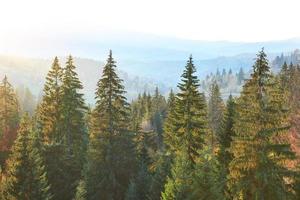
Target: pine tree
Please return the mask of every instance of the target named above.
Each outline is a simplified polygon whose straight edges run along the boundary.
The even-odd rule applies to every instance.
[[[81,99],[81,95],[75,91],[80,85],[75,72],[73,72],[73,66],[69,66],[65,71],[61,68],[57,57],[56,56],[50,70],[47,75],[44,87],[44,92],[42,101],[38,108],[37,119],[38,128],[43,140],[44,146],[43,155],[45,159],[45,164],[49,182],[51,185],[51,192],[55,200],[68,200],[73,198],[75,191],[76,185],[75,181],[79,178],[81,168],[78,156],[74,159],[70,154],[70,147],[68,150],[67,139],[71,128],[72,128],[72,134],[78,136],[83,128],[79,113],[81,112],[78,107],[74,102],[78,103],[77,98]],[[79,155],[79,153],[81,146],[73,143],[72,148],[74,154]],[[68,120],[72,120],[72,125],[77,124],[75,131],[75,127],[71,127]],[[72,118],[69,119],[70,115],[70,106],[72,106]],[[71,94],[76,100],[70,100]],[[75,139],[82,141],[80,137]],[[81,151],[80,154],[85,152]]]
[[[244,86],[240,97],[237,102],[236,111],[236,119],[234,122],[234,131],[236,135],[232,142],[230,150],[233,155],[233,159],[228,167],[230,171],[228,184],[234,199],[289,199],[289,189],[286,180],[292,177],[294,173],[285,166],[286,162],[294,159],[294,155],[290,150],[290,145],[280,141],[276,140],[276,136],[285,134],[289,126],[287,119],[287,111],[284,101],[284,96],[280,89],[279,85],[271,74],[266,55],[263,50],[258,53],[251,77]]]
[[[288,89],[289,81],[290,77],[289,68],[286,62],[284,62],[284,64],[282,66],[280,73],[280,78],[281,84],[283,88],[284,89]]]
[[[198,91],[199,86],[198,81],[199,83],[198,77],[194,75],[196,71],[195,67],[193,63],[192,57],[190,56],[184,71],[182,75],[182,83],[178,84],[179,92],[176,96],[174,110],[170,113],[168,115],[165,126],[165,131],[166,135],[165,142],[171,150],[171,151],[176,152],[181,149],[185,149],[191,162],[195,162],[195,159],[198,155],[198,150],[202,148],[204,141],[203,136],[207,132],[206,111],[206,104],[205,100],[204,95]]]
[[[233,95],[230,95],[227,101],[226,109],[224,115],[222,122],[220,134],[218,135],[219,151],[217,157],[219,164],[220,171],[221,175],[222,191],[225,196],[230,200],[230,196],[229,191],[226,184],[227,182],[227,177],[229,173],[229,164],[231,161],[233,157],[231,153],[229,152],[230,146],[234,136],[235,136],[233,128],[234,127],[235,113],[235,101],[232,96]]]
[[[5,174],[5,178],[3,182],[2,189],[2,199],[13,200],[17,200],[21,199],[28,200],[36,199],[47,200],[52,198],[52,195],[50,193],[50,187],[48,183],[45,169],[42,157],[40,153],[40,142],[37,134],[33,131],[32,123],[27,113],[21,120],[19,131],[18,132],[18,136],[13,146],[12,153],[7,163],[7,170]]]
[[[221,124],[223,116],[224,109],[224,105],[219,88],[218,84],[215,82],[213,82],[211,86],[209,99],[208,104],[208,119],[210,128],[212,132],[211,133],[211,141],[210,141],[212,148],[213,151],[217,143],[216,142],[217,138],[221,131]]]
[[[62,110],[62,120],[63,128],[62,128],[64,136],[63,141],[66,147],[66,151],[69,156],[75,156],[75,160],[77,160],[81,163],[85,162],[84,161],[84,152],[86,151],[87,135],[85,127],[85,123],[84,116],[87,109],[84,102],[83,96],[84,95],[78,92],[83,89],[82,85],[75,70],[72,56],[69,56],[64,69],[62,80],[62,98],[61,102]]]
[[[156,134],[157,134],[157,149],[162,149],[163,145],[163,125],[165,116],[166,108],[167,107],[165,99],[159,92],[158,87],[156,87],[154,96],[152,99],[152,105],[153,109],[152,113],[153,113],[151,118],[152,125]]]
[[[240,68],[238,75],[237,74],[238,80],[238,84],[241,85],[245,79],[245,74],[243,70],[243,68]]]
[[[218,163],[216,157],[212,152],[211,148],[210,147],[206,147],[198,153],[201,155],[197,158],[194,172],[194,176],[192,178],[192,191],[188,198],[188,199],[193,200],[223,200],[224,198],[223,194],[222,193],[222,186],[221,188],[222,183],[220,181],[220,172],[218,168]]]
[[[174,92],[173,94],[173,90],[171,90],[168,98],[167,115],[164,125],[164,142],[166,145],[167,150],[169,153],[174,151],[176,146],[176,137],[174,136],[175,124],[175,109],[174,109],[176,98]]]
[[[16,131],[18,126],[19,116],[19,106],[18,101],[16,95],[12,86],[9,82],[6,76],[3,80],[0,85],[0,152],[1,156],[0,162],[0,166],[4,165],[4,163],[7,157],[14,140],[15,140],[16,136]]]
[[[76,189],[76,185],[81,174],[81,170],[85,161],[85,157],[87,141],[87,135],[85,125],[85,121],[84,117],[86,109],[87,109],[84,102],[83,96],[80,92],[83,88],[81,83],[75,70],[76,68],[73,63],[73,59],[70,55],[67,60],[65,68],[63,69],[62,82],[60,87],[61,89],[61,95],[59,113],[60,111],[60,122],[61,138],[57,142],[62,145],[61,149],[63,153],[59,155],[61,157],[61,161],[66,168],[67,172],[65,172],[65,180],[61,183],[66,184],[62,192],[71,196],[64,196],[64,199],[72,199]],[[60,194],[54,192],[57,198],[62,198]],[[61,187],[56,189],[62,189]],[[61,166],[55,166],[58,167],[63,167]]]
[[[131,181],[129,185],[129,187],[126,193],[125,199],[132,200],[136,199],[137,200],[143,199],[147,199],[150,194],[149,189],[151,178],[150,174],[148,170],[148,166],[143,162],[141,162],[139,168],[137,175]]]
[[[10,132],[11,129],[15,128],[18,120],[18,103],[16,95],[12,86],[8,81],[7,77],[5,75],[5,77],[0,85],[0,135],[1,137]]]
[[[142,135],[142,137],[137,141],[136,148],[137,146],[138,165],[137,172],[131,180],[128,188],[126,194],[126,198],[129,199],[147,199],[150,193],[149,190],[151,182],[151,175],[149,169],[149,167],[151,163],[152,162],[148,152],[146,141],[146,134],[142,132],[136,134]]]
[[[175,159],[175,160],[171,168],[171,175],[169,176],[165,185],[164,192],[162,192],[162,199],[165,200],[175,200],[186,199],[191,195],[192,191],[192,184],[194,173],[194,169],[193,165],[194,165],[190,159],[188,153],[183,152],[186,150],[182,150]]]
[[[172,159],[170,155],[169,155],[165,153],[167,152],[163,151],[162,152],[158,152],[155,157],[154,160],[152,167],[152,174],[151,183],[149,189],[149,195],[148,199],[151,200],[160,200],[161,198],[161,193],[163,192],[168,176],[170,176],[171,163]]]
[[[142,116],[141,112],[142,112],[140,103],[141,99],[141,97],[139,97],[137,101],[133,101],[130,106],[131,110],[130,117],[131,115],[131,127],[130,127],[134,132],[138,132],[141,131]]]
[[[54,143],[58,143],[62,141],[61,123],[61,102],[62,92],[61,85],[62,83],[63,69],[60,67],[58,58],[56,56],[50,70],[47,75],[46,79],[46,83],[45,83],[43,92],[44,92],[43,98],[41,104],[39,105],[38,116],[38,122],[40,131],[44,139],[45,143],[50,144]]]
[[[134,146],[132,140],[132,135],[129,129],[129,106],[124,95],[125,94],[124,87],[121,80],[116,73],[116,65],[110,50],[109,56],[103,70],[103,74],[97,85],[96,96],[96,106],[92,114],[90,133],[90,138],[88,154],[87,183],[87,193],[88,199],[123,199],[131,178],[135,169],[135,163]]]

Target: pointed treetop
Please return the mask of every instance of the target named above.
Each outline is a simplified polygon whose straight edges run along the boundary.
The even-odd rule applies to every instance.
[[[264,48],[262,48],[262,50],[258,52],[257,57],[255,63],[253,67],[254,68],[253,72],[254,70],[254,75],[263,76],[261,75],[266,75],[270,73],[270,67],[269,67],[266,53],[264,52]]]
[[[109,57],[112,58],[112,50],[110,48],[109,53]]]
[[[285,60],[283,66],[282,64],[282,69],[280,69],[284,72],[288,71],[288,66]]]
[[[156,86],[155,91],[155,97],[158,97],[159,95],[159,91],[158,86]]]
[[[174,94],[173,88],[171,88],[170,93],[170,94]]]
[[[191,63],[193,59],[192,54],[190,54],[189,59],[189,60]]]

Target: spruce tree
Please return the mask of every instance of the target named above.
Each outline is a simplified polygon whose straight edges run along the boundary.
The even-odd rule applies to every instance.
[[[17,97],[12,86],[9,82],[7,77],[5,76],[3,80],[0,84],[0,155],[0,166],[3,166],[12,145],[16,137],[16,131],[18,126],[19,116],[19,106],[18,102]]]
[[[74,101],[67,102],[72,94],[74,98],[78,98],[77,91],[75,93],[73,87],[78,86],[76,81],[72,79],[74,74],[71,68],[64,73],[64,69],[60,66],[58,58],[55,56],[52,66],[47,75],[43,93],[44,92],[42,100],[38,108],[37,119],[38,129],[43,139],[44,146],[43,155],[45,159],[45,163],[49,184],[51,184],[51,193],[53,194],[53,198],[57,200],[71,200],[74,196],[76,185],[75,181],[78,179],[81,168],[79,164],[80,162],[77,155],[76,159],[70,156],[70,149],[67,148],[67,136],[70,132],[70,124],[68,121],[70,116],[68,108],[73,105],[72,110],[77,110],[72,117],[72,123],[75,124],[82,123],[78,121],[79,119],[78,112],[80,112]],[[78,135],[78,132],[81,132],[82,128],[77,126],[76,132],[74,131],[75,127],[72,127],[72,134]],[[75,148],[81,148],[80,146]]]
[[[112,56],[111,50],[105,66],[104,66],[102,78],[98,82],[96,92],[96,105],[92,115],[90,131],[90,139],[88,151],[87,184],[87,193],[88,199],[124,199],[126,191],[128,187],[130,179],[133,175],[135,168],[135,163],[134,146],[132,140],[132,134],[129,130],[129,106],[124,95],[125,93],[124,87],[121,80],[116,73],[116,64]]]
[[[27,113],[21,120],[20,126],[18,132],[18,136],[14,144],[12,149],[12,153],[7,163],[7,169],[4,180],[2,186],[2,199],[13,200],[20,200],[18,199],[31,200],[36,199],[47,200],[52,198],[50,191],[50,186],[48,183],[45,168],[42,157],[40,151],[40,147],[41,145],[37,133],[33,130],[32,123]]]
[[[9,82],[7,76],[5,76],[0,85],[0,136],[2,137],[16,127],[18,119],[18,111],[19,107],[18,102],[16,95],[12,86]]]
[[[166,184],[168,176],[170,176],[170,174],[172,159],[170,155],[169,155],[164,151],[160,152],[158,152],[155,157],[154,160],[152,167],[152,174],[151,183],[149,189],[150,190],[149,195],[149,200],[160,200],[161,198],[161,193],[163,192],[165,184]]]
[[[253,67],[253,72],[250,79],[245,84],[240,97],[237,102],[236,108],[236,119],[234,122],[234,129],[235,135],[230,148],[230,152],[234,155],[229,167],[230,172],[228,185],[234,199],[289,199],[291,193],[286,180],[291,179],[294,173],[284,165],[288,161],[294,159],[294,154],[290,150],[290,145],[276,139],[277,136],[286,134],[289,126],[287,119],[287,109],[285,105],[283,92],[280,89],[279,84],[272,76],[265,53],[263,50],[258,53],[256,61]]]
[[[62,82],[63,70],[60,65],[57,57],[55,57],[51,68],[46,77],[46,81],[44,86],[42,102],[39,106],[38,115],[38,126],[43,137],[45,143],[49,144],[56,143],[60,143],[63,137],[61,129],[62,129],[61,120],[61,104],[62,90],[61,86]]]
[[[226,184],[227,182],[227,177],[229,173],[229,164],[231,161],[233,157],[231,153],[229,151],[234,135],[235,136],[233,128],[234,127],[235,113],[235,103],[236,105],[234,98],[230,95],[227,101],[226,108],[222,122],[220,134],[218,136],[219,149],[217,157],[219,164],[222,188],[223,195],[226,195],[227,199],[230,199],[230,196],[229,191]]]
[[[168,102],[167,115],[164,125],[164,142],[166,145],[166,149],[168,153],[170,153],[176,150],[176,143],[177,145],[175,134],[174,136],[175,124],[175,108],[174,110],[176,98],[174,92],[173,94],[173,90],[171,90],[168,98]]]
[[[144,199],[148,199],[148,198],[150,194],[149,190],[151,181],[151,177],[149,172],[147,164],[143,162],[142,161],[139,165],[138,173],[136,175],[130,182],[129,187],[126,193],[125,199],[132,200],[137,199],[135,200]]]
[[[238,76],[238,84],[241,85],[245,79],[245,74],[243,70],[243,68],[240,68],[239,72],[237,76]]]
[[[61,101],[62,111],[62,120],[63,128],[62,126],[63,138],[63,142],[66,147],[66,151],[69,156],[74,156],[77,161],[82,164],[84,161],[84,153],[86,149],[87,137],[87,133],[86,133],[84,116],[87,109],[84,102],[83,95],[80,91],[84,88],[81,83],[75,70],[76,69],[74,65],[72,56],[69,56],[67,60],[62,79],[62,97]]]
[[[215,82],[213,82],[211,86],[208,104],[208,118],[209,124],[211,131],[211,138],[210,143],[212,147],[212,149],[213,151],[216,145],[217,138],[221,131],[221,124],[223,116],[224,109],[224,105],[219,88],[218,84]]]
[[[67,59],[66,65],[63,69],[61,89],[60,112],[61,134],[62,136],[59,142],[62,146],[63,154],[59,155],[60,156],[65,167],[66,171],[64,175],[65,179],[63,183],[65,184],[64,192],[66,195],[68,190],[69,196],[65,196],[64,199],[73,199],[78,181],[79,176],[80,177],[82,168],[86,158],[85,157],[87,141],[87,135],[85,125],[85,121],[84,117],[86,109],[87,109],[84,102],[83,96],[80,92],[83,88],[81,83],[76,72],[76,68],[73,63],[73,59],[71,55]],[[58,192],[55,196],[62,196]]]
[[[161,198],[164,200],[186,199],[191,195],[192,191],[192,184],[194,173],[194,169],[193,165],[194,165],[190,159],[188,154],[184,149],[178,153],[173,164],[172,165],[171,170],[171,174],[168,178],[163,191],[162,194]]]
[[[191,193],[188,198],[188,199],[193,200],[221,200],[225,199],[223,194],[222,191],[222,182],[220,182],[220,171],[218,168],[218,163],[216,157],[212,152],[211,147],[205,147],[205,148],[199,151],[200,156],[197,158],[193,176],[192,179],[192,189]]]
[[[126,198],[129,199],[147,199],[150,194],[151,175],[149,170],[149,166],[153,163],[149,155],[147,146],[146,141],[147,138],[145,133],[141,132],[136,134],[142,135],[142,137],[138,140],[136,145],[137,149],[137,153],[138,163],[137,173],[132,177],[128,188],[126,194]]]
[[[167,107],[165,99],[159,92],[158,87],[156,87],[154,97],[153,95],[152,102],[152,116],[151,123],[154,130],[157,135],[157,149],[162,149],[163,145],[163,125],[166,112],[166,107]]]
[[[289,68],[286,62],[283,63],[285,64],[283,64],[280,72],[280,76],[279,74],[281,83],[283,89],[290,89],[288,88],[290,80],[291,76],[290,78]]]
[[[198,155],[198,150],[202,148],[204,141],[204,136],[207,131],[207,125],[206,118],[207,116],[205,99],[203,94],[199,92],[199,81],[196,75],[195,76],[196,69],[193,63],[192,56],[190,56],[184,71],[182,75],[182,82],[178,84],[179,91],[177,95],[175,100],[174,111],[168,114],[168,117],[166,121],[165,128],[166,137],[165,142],[169,147],[172,151],[177,152],[182,149],[186,151],[191,162],[194,163],[196,158]]]

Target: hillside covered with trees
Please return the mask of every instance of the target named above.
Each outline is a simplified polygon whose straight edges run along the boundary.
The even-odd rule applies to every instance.
[[[79,63],[70,55],[63,64],[56,56],[52,62],[44,82],[43,90],[38,101],[34,98],[30,87],[16,88],[10,83],[10,77],[4,76],[0,86],[0,199],[7,200],[167,200],[278,200],[296,200],[300,198],[300,68],[297,64],[282,62],[278,57],[276,63],[281,63],[280,72],[276,73],[272,71],[266,54],[263,49],[257,53],[251,72],[224,70],[209,74],[201,81],[197,75],[202,71],[195,65],[192,55],[188,58],[178,82],[166,97],[157,86],[152,92],[139,90],[137,97],[127,101],[124,82],[119,73],[116,61],[110,51],[104,66],[98,73],[88,74],[98,79],[93,89],[95,101],[92,107],[87,103],[84,95],[86,91],[78,74]]]

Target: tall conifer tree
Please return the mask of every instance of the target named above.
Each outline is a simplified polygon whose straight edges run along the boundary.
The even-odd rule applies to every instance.
[[[182,149],[182,151],[179,151],[176,156],[171,168],[171,175],[169,176],[165,185],[164,191],[162,193],[161,199],[165,200],[186,199],[191,195],[192,191],[192,185],[193,181],[194,169],[193,164],[185,150],[186,149]]]
[[[38,115],[38,126],[42,135],[44,139],[44,142],[49,144],[59,142],[62,140],[61,125],[61,103],[62,91],[61,86],[62,82],[63,70],[60,65],[57,57],[55,57],[51,68],[47,75],[45,84],[43,92],[44,92],[42,101],[39,106]]]
[[[77,108],[73,101],[68,102],[70,95],[77,94],[74,90],[73,72],[70,66],[66,73],[64,73],[64,69],[60,66],[58,58],[55,56],[52,66],[47,75],[43,93],[44,92],[42,100],[38,108],[37,121],[39,133],[40,133],[43,139],[44,149],[43,154],[45,158],[45,162],[48,180],[51,185],[51,193],[53,194],[53,198],[57,200],[71,200],[74,196],[76,185],[75,181],[79,178],[80,171],[81,169],[78,164],[78,158],[76,159],[70,156],[70,147],[67,151],[67,137],[71,131],[66,129],[71,127],[67,120],[74,120],[72,122],[76,124],[78,123],[78,118],[77,113],[70,119],[69,110],[68,111],[69,105],[75,106],[73,109],[77,110]],[[76,127],[77,129],[75,134],[79,132],[83,127]],[[77,96],[73,96],[73,98],[77,98]],[[72,131],[75,129],[72,126]]]
[[[285,105],[283,92],[279,89],[278,83],[271,74],[265,52],[263,50],[258,53],[251,77],[244,86],[240,97],[237,103],[236,119],[234,125],[235,136],[230,149],[233,155],[233,159],[230,164],[229,168],[230,172],[228,184],[234,199],[289,199],[289,188],[286,180],[292,177],[293,173],[284,164],[294,158],[294,154],[290,150],[290,145],[279,141],[274,137],[287,133],[289,125],[287,121],[287,109]]]
[[[67,154],[71,156],[75,156],[75,160],[79,161],[80,163],[84,163],[84,153],[86,149],[87,135],[85,125],[84,115],[87,108],[84,102],[83,96],[80,92],[83,88],[81,83],[75,70],[72,56],[69,56],[67,60],[62,79],[62,98],[61,102],[62,110],[62,122],[63,126],[62,128],[64,136],[63,138],[63,142],[66,147]]]
[[[48,183],[44,164],[43,159],[40,152],[40,142],[37,133],[33,129],[32,122],[27,114],[25,114],[21,121],[20,127],[18,132],[18,136],[13,146],[12,153],[7,163],[8,164],[7,169],[4,180],[2,186],[2,199],[13,200],[20,200],[18,199],[30,200],[35,199],[48,200],[52,198],[52,196],[50,193],[50,186]]]
[[[3,165],[7,157],[11,147],[16,137],[16,133],[18,125],[19,117],[19,106],[18,102],[17,97],[12,86],[9,82],[7,77],[5,76],[3,80],[0,84],[0,166]]]
[[[222,99],[221,96],[220,90],[218,84],[214,81],[211,86],[209,99],[208,104],[208,118],[209,124],[211,131],[211,136],[210,143],[212,147],[212,149],[213,151],[216,145],[217,139],[217,138],[221,131],[221,125],[223,117],[224,108],[224,104]]]
[[[181,149],[185,149],[189,159],[193,164],[195,161],[195,159],[198,155],[198,150],[201,149],[204,143],[204,136],[207,131],[207,124],[206,119],[207,115],[205,98],[203,94],[199,92],[199,81],[196,75],[195,76],[196,69],[193,63],[192,56],[190,56],[184,71],[182,75],[182,82],[178,84],[179,91],[177,95],[175,100],[174,111],[170,112],[167,119],[165,126],[166,137],[165,141],[166,143],[172,151],[177,152]]]
[[[236,103],[234,98],[230,95],[227,101],[226,108],[224,113],[224,117],[222,121],[220,134],[218,136],[219,149],[217,157],[219,164],[221,180],[222,190],[224,197],[226,194],[226,198],[229,199],[231,198],[227,185],[226,186],[227,181],[227,177],[229,173],[229,164],[231,161],[233,157],[231,153],[229,151],[234,135],[235,136],[233,128],[234,128],[235,112],[235,105]]]
[[[112,56],[112,52],[110,51],[109,56],[103,70],[103,74],[97,85],[96,94],[96,105],[92,115],[90,131],[90,138],[88,154],[88,164],[86,176],[87,180],[87,193],[88,199],[124,199],[126,191],[128,187],[130,178],[131,178],[135,169],[135,162],[134,147],[132,141],[132,135],[129,130],[129,106],[124,95],[125,94],[124,87],[121,80],[116,73],[116,64]]]

